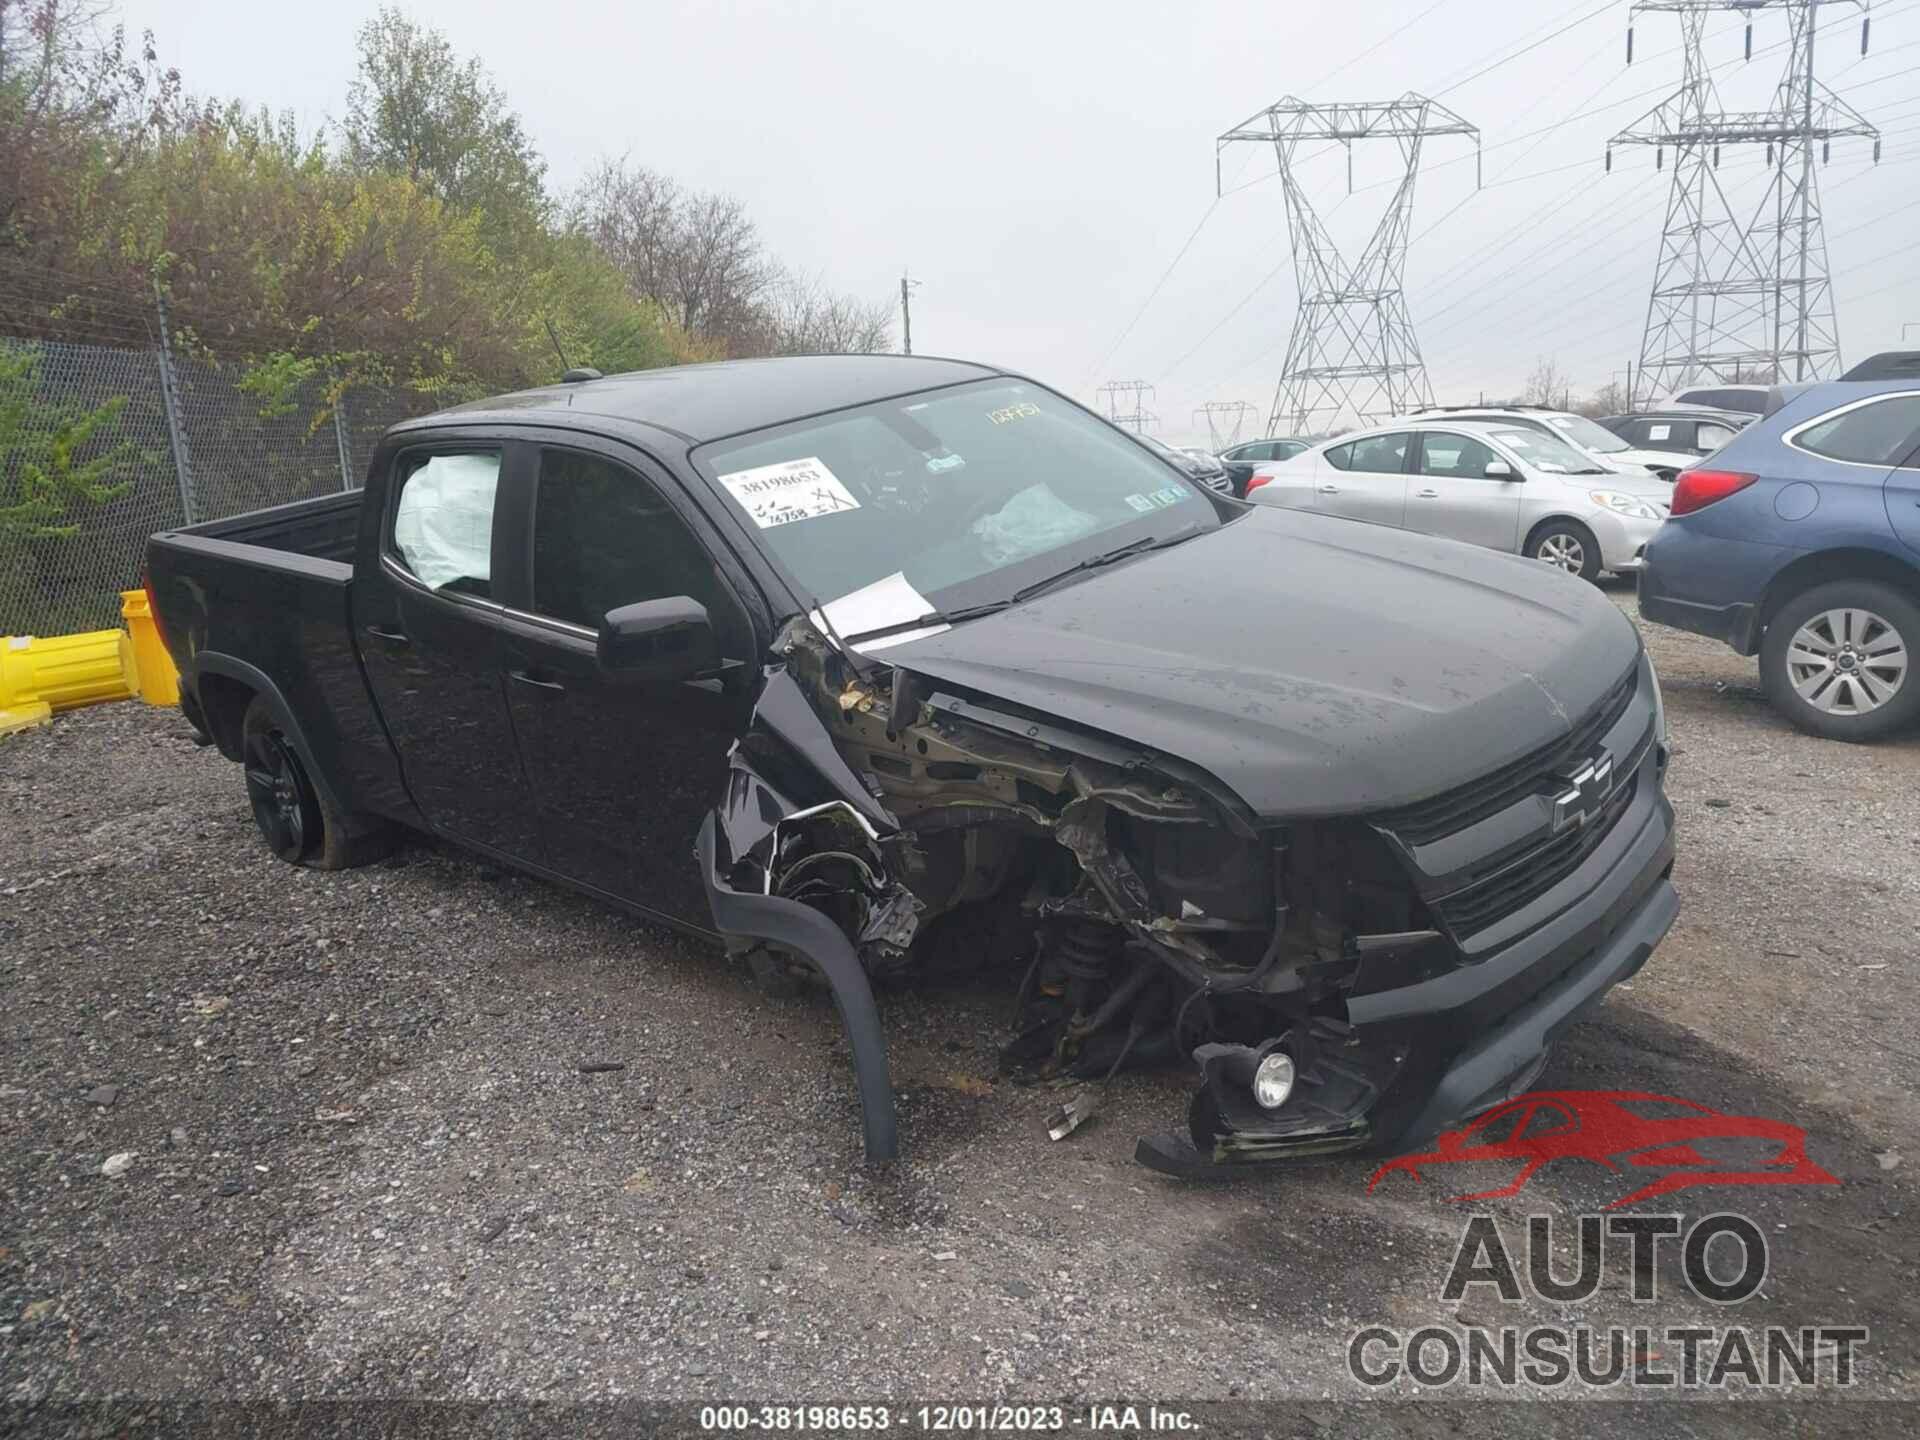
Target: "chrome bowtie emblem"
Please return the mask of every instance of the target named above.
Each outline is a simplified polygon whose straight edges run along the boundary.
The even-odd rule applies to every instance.
[[[1552,827],[1556,833],[1572,826],[1582,825],[1602,809],[1615,787],[1612,756],[1604,754],[1591,759],[1564,780],[1566,789],[1554,797]]]

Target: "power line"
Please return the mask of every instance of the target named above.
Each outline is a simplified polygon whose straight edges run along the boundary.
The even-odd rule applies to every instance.
[[[1220,197],[1216,196],[1179,250],[1163,271],[1119,336],[1091,370],[1090,374],[1099,374],[1124,342],[1194,242],[1220,203]]]
[[[1443,88],[1436,93],[1436,97],[1446,95],[1527,54],[1552,40],[1588,22],[1613,9],[1613,0],[1607,0],[1602,5],[1561,27],[1504,57]]]

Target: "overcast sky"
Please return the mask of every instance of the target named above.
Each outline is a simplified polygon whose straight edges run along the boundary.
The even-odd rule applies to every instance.
[[[913,300],[915,350],[1013,365],[1091,401],[1105,379],[1148,380],[1164,438],[1205,437],[1194,409],[1210,399],[1270,407],[1296,300],[1284,207],[1270,150],[1243,147],[1223,160],[1229,195],[1215,204],[1215,136],[1288,94],[1314,101],[1390,99],[1412,90],[1438,98],[1482,129],[1485,188],[1475,194],[1471,140],[1432,141],[1416,196],[1407,297],[1439,400],[1517,391],[1540,356],[1553,357],[1582,392],[1600,386],[1637,356],[1668,185],[1650,150],[1623,149],[1604,173],[1605,141],[1680,84],[1679,22],[1658,13],[1638,20],[1635,64],[1624,66],[1628,0],[1206,0],[1185,4],[880,0],[771,4],[416,0],[405,8],[491,68],[546,156],[555,190],[568,188],[598,155],[622,153],[691,184],[741,195],[778,256],[863,296],[896,294],[903,266],[923,283]],[[1877,0],[1868,58],[1850,5],[1823,6],[1818,73],[1884,132],[1879,168],[1866,141],[1839,141],[1821,176],[1844,352],[1850,360],[1899,343],[1902,322],[1920,322],[1920,0]],[[130,28],[148,28],[193,91],[291,109],[307,128],[340,116],[353,65],[353,36],[374,0],[283,7],[252,0],[126,0]],[[1394,146],[1355,149],[1353,195],[1337,150],[1306,167],[1312,199],[1341,248],[1357,256],[1386,200]],[[1760,16],[1753,62],[1743,65],[1740,21],[1721,16],[1708,42],[1728,108],[1763,107],[1782,60],[1783,18]],[[1722,176],[1739,195],[1759,195],[1764,158],[1728,153]],[[1191,235],[1193,243],[1142,312],[1142,303]]]

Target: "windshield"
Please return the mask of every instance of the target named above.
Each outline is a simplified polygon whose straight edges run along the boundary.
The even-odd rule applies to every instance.
[[[1555,474],[1600,474],[1608,472],[1593,463],[1592,458],[1563,441],[1542,432],[1528,429],[1488,427],[1492,436],[1514,452],[1532,469]]]
[[[862,624],[1006,600],[1022,588],[1117,548],[1218,527],[1221,518],[1200,489],[1123,435],[1071,403],[1035,385],[1007,381],[984,382],[884,401],[713,444],[694,453],[695,463],[753,529],[759,542],[810,601],[832,602],[865,591],[887,602],[856,606]]]
[[[1632,448],[1624,439],[1587,417],[1576,415],[1555,415],[1550,421],[1558,431],[1579,446],[1593,453],[1614,453]]]

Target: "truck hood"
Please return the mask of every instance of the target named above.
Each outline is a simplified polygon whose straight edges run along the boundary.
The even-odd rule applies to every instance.
[[[1178,758],[1209,773],[1266,819],[1395,808],[1471,781],[1568,733],[1638,659],[1639,636],[1621,611],[1595,587],[1532,561],[1384,527],[1263,507],[1192,541],[1115,567],[1006,611],[887,649],[884,660],[939,682]]]

